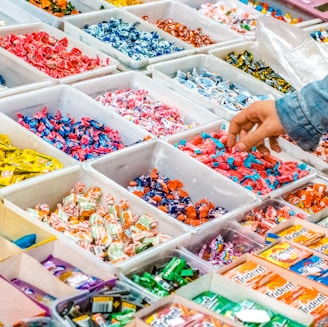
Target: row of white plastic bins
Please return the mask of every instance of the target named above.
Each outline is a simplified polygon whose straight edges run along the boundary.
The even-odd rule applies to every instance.
[[[263,15],[266,15],[284,22],[287,24],[291,24],[300,28],[320,23],[322,20],[299,9],[289,5],[284,1],[273,0],[260,2],[244,0],[223,0],[219,1],[215,0],[210,0],[205,3],[199,0],[181,0],[179,1],[189,6],[202,15],[209,18],[214,21],[225,25],[231,29],[236,33],[243,36],[244,39],[252,40],[256,39],[257,19]]]
[[[65,32],[91,46],[116,59],[120,62],[119,70],[145,70],[148,65],[155,62],[166,60],[189,55],[195,53],[195,49],[192,45],[188,44],[164,31],[121,8],[110,9],[99,12],[89,13],[82,16],[74,16],[68,17],[65,21],[64,28]]]

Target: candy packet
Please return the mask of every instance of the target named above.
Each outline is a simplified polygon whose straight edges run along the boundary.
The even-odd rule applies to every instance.
[[[68,263],[60,259],[56,258],[51,255],[49,255],[47,259],[40,263],[44,266],[44,267],[56,277],[63,282],[74,288],[79,289],[83,289],[89,290],[98,286],[100,286],[103,281],[97,277],[84,273],[79,269]]]

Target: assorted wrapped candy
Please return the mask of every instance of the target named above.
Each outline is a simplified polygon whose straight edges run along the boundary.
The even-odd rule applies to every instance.
[[[187,129],[193,127],[197,126],[197,123],[186,124],[181,117],[177,108],[166,104],[156,100],[152,100],[148,93],[148,91],[144,89],[138,89],[135,91],[131,89],[120,89],[112,92],[110,91],[96,97],[95,100],[117,113],[128,120],[138,125],[149,132],[159,137],[165,137]]]
[[[142,175],[129,182],[127,189],[147,202],[163,211],[169,215],[186,224],[193,226],[198,226],[211,220],[222,216],[228,212],[224,207],[216,206],[212,202],[205,198],[199,200],[195,202],[192,201],[187,191],[183,187],[183,183],[179,180],[173,180],[159,172],[154,167],[150,175]]]
[[[78,161],[83,161],[116,151],[125,147],[121,139],[119,132],[110,128],[103,123],[89,117],[83,117],[78,121],[69,114],[63,115],[59,109],[55,115],[48,112],[47,107],[31,116],[19,113],[17,122],[60,150],[68,154]]]
[[[80,13],[80,12],[70,1],[64,0],[25,0],[32,4],[38,7],[55,16],[60,17],[76,14]]]
[[[86,188],[83,183],[78,182],[68,195],[63,198],[63,202],[58,204],[54,210],[50,210],[49,204],[38,204],[33,208],[28,208],[27,211],[34,216],[51,226],[56,230],[61,232],[70,239],[99,258],[109,263],[116,263],[124,261],[133,256],[149,248],[169,240],[170,236],[157,230],[157,221],[147,213],[137,215],[132,212],[127,200],[122,200],[117,203],[111,194],[105,195],[105,205],[101,204],[103,193],[100,187],[95,186]]]
[[[110,45],[114,48],[126,55],[135,60],[140,60],[152,58],[185,50],[184,47],[178,46],[173,42],[165,39],[159,35],[157,31],[144,31],[137,26],[141,23],[138,21],[131,23],[125,22],[121,19],[117,19],[112,17],[107,21],[100,22],[97,24],[85,24],[82,30],[103,42]]]
[[[63,168],[63,164],[55,158],[38,152],[32,149],[19,149],[12,144],[7,134],[0,134],[0,187],[3,187],[11,185],[32,177],[41,175],[49,172]]]
[[[70,49],[68,39],[65,37],[58,39],[44,31],[21,34],[17,34],[11,33],[3,37],[0,37],[0,46],[16,56],[22,59],[44,73],[53,78],[57,79],[103,67],[109,65],[109,58],[103,60],[98,57],[92,58],[83,53],[83,51],[75,47]]]

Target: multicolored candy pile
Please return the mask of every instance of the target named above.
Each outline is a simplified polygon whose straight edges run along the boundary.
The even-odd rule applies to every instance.
[[[94,99],[120,115],[138,125],[149,132],[159,137],[164,137],[198,125],[195,123],[187,124],[183,121],[177,108],[171,106],[156,100],[152,100],[147,90],[139,89],[135,91],[131,89],[121,89],[111,92],[109,91],[97,97]]]
[[[103,194],[100,188],[96,186],[86,189],[84,183],[78,182],[68,195],[63,199],[62,203],[58,203],[56,208],[51,210],[48,204],[38,204],[33,208],[28,208],[27,212],[62,233],[74,242],[106,262],[114,264],[125,260],[149,248],[169,240],[171,238],[168,234],[160,233],[157,229],[157,222],[148,214],[137,215],[132,212],[127,200],[122,200],[116,203],[111,193],[105,196],[105,206],[100,203]]]
[[[291,161],[285,162],[271,155],[265,156],[257,150],[249,152],[241,152],[234,148],[230,149],[226,148],[227,132],[221,129],[207,133],[205,132],[198,134],[189,140],[180,140],[175,146],[179,149],[237,183],[257,194],[262,195],[268,194],[274,190],[303,177],[309,174],[306,164]]]
[[[76,74],[81,73],[109,65],[109,59],[102,60],[98,57],[94,58],[89,57],[76,47],[69,49],[69,42],[67,38],[58,39],[44,31],[20,34],[12,34],[12,33],[0,38],[0,46],[33,66],[53,78],[62,78]]]
[[[110,45],[114,48],[126,55],[135,60],[142,60],[173,53],[184,50],[184,47],[176,46],[174,42],[166,40],[155,31],[148,32],[140,29],[137,25],[141,25],[139,21],[133,23],[125,22],[120,18],[119,19],[112,17],[107,21],[96,24],[87,24],[83,27],[83,31],[93,36],[99,40]]]
[[[268,85],[272,87],[285,94],[290,93],[295,91],[295,88],[291,85],[278,73],[274,71],[271,67],[266,64],[264,60],[260,60],[254,61],[253,54],[246,50],[243,52],[238,54],[234,51],[229,53],[224,59],[226,61],[230,64],[240,69],[258,79],[264,82]]]
[[[32,116],[29,116],[22,113],[18,114],[18,123],[26,128],[57,148],[72,156],[75,160],[83,161],[101,156],[123,148],[125,148],[118,131],[114,130],[102,123],[89,117],[82,117],[80,121],[76,121],[74,117],[72,117],[68,114],[65,116],[58,110],[55,115],[50,114],[46,106],[43,109]]]
[[[195,66],[191,71],[184,72],[180,70],[177,71],[174,79],[187,88],[215,102],[226,109],[233,111],[239,111],[244,109],[252,103],[256,101],[269,99],[269,96],[263,95],[254,95],[245,88],[224,78],[220,75],[203,68],[198,70]]]
[[[198,226],[207,222],[213,219],[218,218],[227,213],[227,210],[220,206],[216,206],[205,198],[193,203],[187,191],[183,189],[183,183],[179,180],[174,180],[169,178],[158,172],[156,168],[154,168],[150,175],[142,175],[131,181],[129,183],[127,187],[129,191],[133,193],[149,203],[182,222],[194,226]]]

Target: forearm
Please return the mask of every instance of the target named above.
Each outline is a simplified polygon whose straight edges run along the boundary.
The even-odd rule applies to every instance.
[[[299,91],[276,100],[275,104],[282,124],[287,133],[299,146],[308,151],[314,151],[318,144],[321,136],[328,131],[328,75],[324,79],[311,83],[307,85]]]

